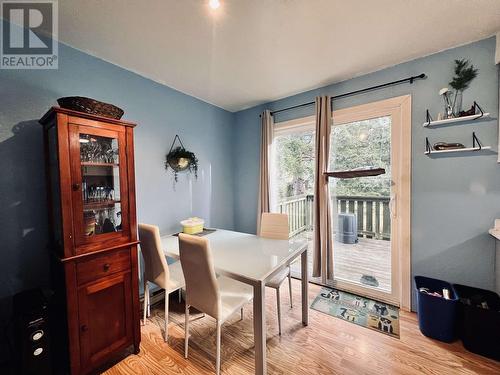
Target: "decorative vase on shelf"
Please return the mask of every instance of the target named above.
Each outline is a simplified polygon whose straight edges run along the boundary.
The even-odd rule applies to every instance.
[[[453,104],[451,100],[452,94],[452,92],[446,87],[444,88],[443,88],[439,91],[439,95],[442,96],[444,104],[444,112],[443,119],[446,119],[453,118]]]
[[[463,90],[457,90],[455,93],[455,95],[453,105],[453,115],[456,117],[460,117],[460,113],[462,112],[463,94]]]

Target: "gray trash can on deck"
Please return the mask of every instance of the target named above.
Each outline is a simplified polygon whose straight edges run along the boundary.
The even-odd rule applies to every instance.
[[[357,218],[354,214],[346,213],[339,213],[338,216],[338,226],[336,236],[336,241],[347,244],[353,244],[358,242],[357,233]]]

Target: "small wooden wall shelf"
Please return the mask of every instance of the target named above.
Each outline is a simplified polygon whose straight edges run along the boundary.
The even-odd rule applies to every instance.
[[[350,178],[365,177],[381,175],[386,173],[385,168],[368,168],[364,169],[356,169],[352,170],[338,171],[326,172],[325,175],[326,177],[339,178],[343,179]]]

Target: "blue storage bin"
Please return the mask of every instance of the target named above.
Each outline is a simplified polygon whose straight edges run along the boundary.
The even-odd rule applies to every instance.
[[[441,280],[420,276],[415,276],[415,282],[417,295],[418,317],[420,331],[426,336],[444,342],[451,342],[457,339],[458,298],[450,283]],[[437,292],[443,294],[442,289],[448,289],[450,295],[450,299],[446,299],[442,297],[434,296],[419,291],[420,288],[426,288],[431,292]]]

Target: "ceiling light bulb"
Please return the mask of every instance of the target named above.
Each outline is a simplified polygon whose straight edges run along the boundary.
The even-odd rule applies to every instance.
[[[220,7],[220,1],[218,0],[209,0],[209,5],[212,9],[216,9]]]

